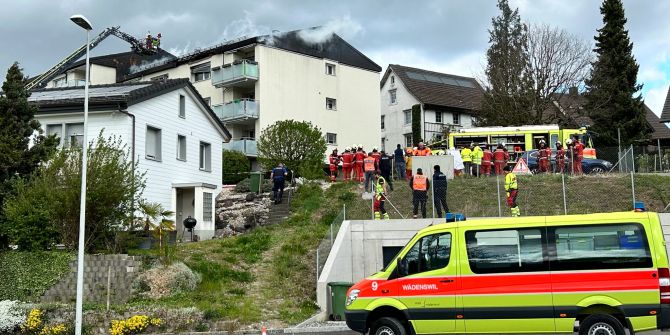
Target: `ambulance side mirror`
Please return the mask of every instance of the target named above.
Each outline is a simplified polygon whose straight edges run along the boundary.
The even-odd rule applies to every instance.
[[[407,268],[407,264],[405,260],[403,258],[399,257],[398,259],[397,257],[397,267],[396,265],[397,272],[399,277],[402,277],[407,276],[408,273]]]

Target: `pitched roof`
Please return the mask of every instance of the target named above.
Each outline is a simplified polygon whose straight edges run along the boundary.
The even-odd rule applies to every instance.
[[[110,67],[116,69],[116,81],[119,82],[129,75],[151,65],[177,59],[177,57],[162,49],[158,49],[156,53],[149,55],[139,54],[132,51],[128,52],[119,53],[100,56],[90,58],[90,63]],[[61,72],[62,73],[78,67],[84,66],[85,62],[85,58],[76,62]]]
[[[277,33],[270,35],[264,35],[247,38],[243,37],[226,42],[203,49],[198,49],[193,52],[177,58],[162,61],[152,67],[126,75],[122,80],[129,80],[144,75],[171,68],[203,58],[248,46],[260,44],[318,58],[334,60],[347,65],[376,72],[380,72],[382,68],[335,33],[322,35],[321,26],[282,33]],[[313,40],[312,35],[322,37],[319,41]]]
[[[645,110],[645,116],[648,123],[653,131],[651,135],[651,140],[662,139],[670,139],[670,129],[665,124],[661,122],[660,118],[645,104],[644,106]]]
[[[431,105],[464,109],[476,111],[480,110],[483,94],[483,89],[475,79],[470,77],[465,77],[447,74],[394,64],[390,64],[381,81],[382,87],[392,72],[398,77],[413,96],[422,103]]]
[[[187,78],[158,81],[101,85],[93,85],[89,87],[89,105],[118,105],[130,106],[166,93],[183,88],[189,89],[222,131],[226,140],[232,138],[231,134]],[[81,112],[81,107],[84,102],[84,87],[64,87],[60,88],[41,89],[32,91],[28,101],[39,107],[42,112],[50,111],[67,112]],[[73,109],[70,107],[78,107]]]
[[[670,122],[670,89],[669,87],[668,91],[663,109],[661,114],[660,121],[663,122]]]

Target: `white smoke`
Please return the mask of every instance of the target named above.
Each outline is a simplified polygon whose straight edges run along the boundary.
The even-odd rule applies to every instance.
[[[153,67],[161,65],[173,59],[173,58],[168,57],[166,56],[159,59],[150,62],[144,61],[139,65],[132,65],[129,70],[131,75],[132,74],[133,74]]]
[[[248,11],[244,11],[245,14],[243,18],[230,22],[224,29],[217,42],[223,42],[238,39],[243,36],[259,36],[267,34],[270,30],[269,28],[261,25],[257,25],[252,17],[251,13]]]
[[[307,43],[314,44],[320,44],[326,42],[332,38],[334,34],[341,36],[346,39],[351,39],[361,32],[364,28],[359,23],[347,15],[343,17],[330,20],[322,26],[311,29],[307,29],[299,31],[298,36]]]
[[[175,56],[179,57],[188,53],[191,51],[191,43],[189,40],[184,47],[176,46],[177,47],[172,47],[167,51],[171,54]]]

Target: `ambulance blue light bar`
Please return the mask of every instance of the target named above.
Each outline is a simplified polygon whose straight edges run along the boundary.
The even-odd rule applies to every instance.
[[[643,202],[635,202],[634,209],[635,212],[645,212],[646,210],[645,206]]]
[[[465,221],[466,219],[465,215],[461,213],[453,213],[450,212],[446,213],[446,222]]]

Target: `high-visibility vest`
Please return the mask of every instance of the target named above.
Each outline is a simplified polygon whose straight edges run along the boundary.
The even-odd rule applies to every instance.
[[[368,172],[369,171],[374,171],[375,169],[375,161],[374,157],[366,157],[364,160],[364,171]]]
[[[382,180],[384,180],[384,184],[386,182],[384,178],[380,176],[377,182],[376,187],[376,199],[380,201],[383,196],[384,190],[383,185],[379,182]]]
[[[472,150],[468,148],[463,148],[461,151],[461,155],[463,162],[471,162],[472,160]]]
[[[476,146],[472,152],[472,160],[474,164],[481,165],[482,158],[483,154],[483,152],[480,147]]]
[[[426,191],[427,189],[427,177],[424,175],[420,175],[418,174],[414,176],[413,181],[413,190],[420,191]]]
[[[431,155],[431,150],[426,147],[422,148],[424,149],[417,149],[413,151],[413,155],[416,156],[427,156]]]
[[[517,179],[515,174],[510,172],[505,177],[505,191],[509,192],[509,191],[518,189]]]

